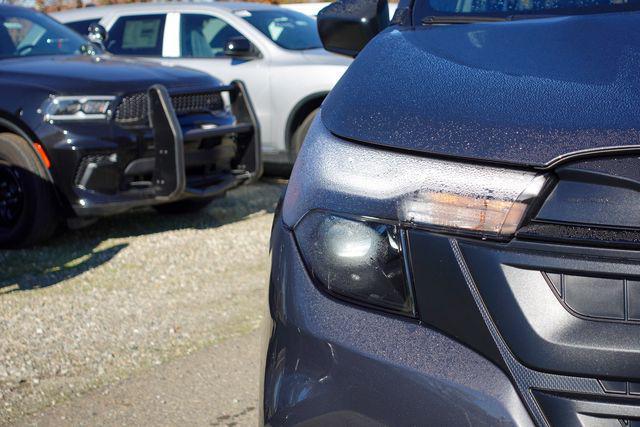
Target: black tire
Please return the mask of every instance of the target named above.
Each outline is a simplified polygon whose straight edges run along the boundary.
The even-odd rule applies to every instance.
[[[27,247],[44,241],[54,233],[60,221],[54,187],[45,169],[33,149],[29,146],[29,142],[17,135],[10,133],[0,133],[0,247],[5,248]]]
[[[319,110],[319,107],[310,113],[301,123],[296,129],[292,135],[291,144],[291,151],[292,163],[295,161],[313,121]]]
[[[197,212],[205,208],[214,198],[194,198],[192,199],[185,199],[174,202],[156,205],[152,206],[156,211],[163,214],[184,214]]]

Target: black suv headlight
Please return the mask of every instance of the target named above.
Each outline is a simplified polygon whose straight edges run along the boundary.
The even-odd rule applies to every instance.
[[[321,211],[311,211],[297,224],[294,231],[300,250],[309,270],[316,280],[330,293],[361,303],[386,309],[410,316],[415,316],[411,285],[407,279],[402,251],[403,245],[402,231],[397,225],[364,219],[352,218]]]
[[[44,121],[68,121],[107,120],[112,116],[112,112],[115,105],[115,96],[52,96],[44,102],[40,110],[44,117]]]
[[[501,241],[509,241],[529,215],[550,181],[548,176],[535,171],[478,164],[399,152],[343,140],[330,133],[317,118],[310,130],[291,177],[283,205],[283,222],[293,228],[303,259],[316,281],[332,294],[365,304],[412,316],[420,309],[412,301],[412,287],[408,261],[404,259],[409,243],[405,237],[405,229],[418,228],[440,233]]]

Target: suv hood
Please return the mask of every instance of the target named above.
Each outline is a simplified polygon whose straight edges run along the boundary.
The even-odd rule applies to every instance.
[[[163,84],[169,89],[213,87],[220,84],[217,80],[203,73],[184,68],[163,66],[154,63],[103,56],[50,56],[7,59],[0,60],[0,78],[18,86],[22,84],[44,88],[53,93],[62,94],[86,94],[115,95],[133,92],[145,91],[151,84]]]
[[[622,13],[526,20],[511,22],[430,26],[406,31],[393,27],[376,37],[360,54],[324,102],[321,116],[326,127],[338,136],[364,142],[438,155],[544,168],[569,157],[595,151],[640,148],[640,13]]]

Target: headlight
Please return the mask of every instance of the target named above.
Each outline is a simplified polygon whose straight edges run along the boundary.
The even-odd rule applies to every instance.
[[[113,96],[54,96],[45,101],[41,109],[45,121],[63,121],[96,120],[106,120],[111,117],[115,99]]]
[[[464,187],[456,191],[452,189],[420,189],[408,196],[402,201],[399,214],[401,220],[414,224],[441,228],[459,232],[476,233],[486,237],[506,237],[514,234],[522,222],[532,201],[537,197],[546,182],[544,175],[532,176],[530,181],[521,183],[520,194],[515,191],[509,196],[500,194],[502,190],[499,177],[496,173],[494,188],[481,187],[478,192],[466,192]],[[507,187],[514,184],[505,182],[502,186]]]
[[[305,264],[317,283],[338,297],[412,316],[420,309],[415,307],[412,298],[412,284],[406,254],[405,229],[416,228],[453,235],[462,235],[472,238],[503,240],[511,239],[530,213],[549,180],[547,175],[530,170],[507,168],[398,152],[343,140],[332,135],[317,118],[309,132],[290,179],[282,209],[283,222],[292,228]]]
[[[415,311],[411,286],[406,276],[401,231],[397,225],[362,219],[346,217],[314,210],[306,215],[295,228],[294,232],[302,255],[310,271],[318,283],[329,292],[356,302],[385,309],[414,317]]]
[[[309,210],[320,209],[384,219],[399,223],[406,227],[428,229],[446,233],[462,234],[500,240],[510,239],[525,219],[549,180],[547,175],[530,170],[521,170],[398,152],[342,140],[331,134],[317,119],[308,134],[305,145],[298,157],[288,187],[283,206],[283,218],[288,225],[294,224]]]

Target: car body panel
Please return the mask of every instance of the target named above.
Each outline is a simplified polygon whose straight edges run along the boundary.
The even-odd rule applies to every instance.
[[[443,23],[414,26],[402,18],[370,41],[324,102],[297,159],[272,233],[270,294],[263,405],[265,424],[308,423],[410,425],[522,425],[587,427],[636,425],[640,419],[640,269],[640,218],[637,214],[640,164],[640,79],[637,74],[640,40],[640,12],[604,13],[524,19],[495,17],[496,11],[512,7],[498,1],[484,4],[488,16],[466,17],[480,22],[465,24],[466,3]],[[460,385],[459,372],[489,384],[505,375],[517,393],[501,394],[496,403],[479,396],[470,407],[468,397],[447,391],[449,407],[438,407],[439,393],[448,387],[428,380],[432,374],[415,368],[414,362],[437,370],[454,385]],[[326,20],[347,32],[356,15],[348,10],[356,1],[344,0]],[[409,399],[406,377],[415,381]],[[527,409],[522,418],[514,398]],[[458,363],[460,354],[475,366]],[[444,3],[422,3],[435,10]],[[384,324],[373,316],[394,320]],[[637,5],[612,6],[638,9]],[[327,389],[335,398],[322,396]]]
[[[522,21],[457,25],[434,25],[411,28],[391,27],[371,40],[325,101],[322,118],[326,126],[336,134],[349,139],[423,153],[544,168],[573,155],[621,148],[635,150],[640,148],[640,78],[636,72],[640,55],[640,12],[629,12],[522,20]]]
[[[144,62],[123,58],[116,58],[110,55],[98,56],[81,56],[51,56],[11,59],[5,59],[0,62],[0,79],[9,81],[19,74],[21,83],[35,85],[49,90],[51,94],[93,94],[98,95],[113,94],[116,87],[115,93],[124,93],[139,90],[152,81],[174,88],[190,88],[202,87],[208,84],[220,84],[219,80],[183,67],[164,67],[152,62]]]
[[[402,252],[406,254],[408,282],[413,289],[420,327],[434,330],[459,343],[509,377],[535,425],[581,425],[616,425],[640,414],[640,396],[630,392],[640,381],[637,359],[640,310],[640,274],[637,257],[640,239],[636,216],[612,197],[619,189],[638,193],[637,177],[640,160],[637,156],[597,157],[574,162],[540,173],[506,164],[501,166],[432,156],[346,140],[330,133],[319,116],[314,122],[294,168],[274,229],[272,259],[284,258],[271,268],[271,346],[266,349],[268,376],[270,359],[280,355],[279,366],[285,366],[288,355],[293,351],[297,366],[319,365],[320,349],[306,351],[319,334],[328,342],[346,347],[361,341],[372,342],[366,351],[392,353],[385,343],[388,328],[368,329],[357,317],[373,311],[371,305],[331,293],[316,275],[308,259],[299,261],[304,243],[296,232],[310,212],[332,214],[385,224],[395,224],[406,232]],[[520,174],[548,178],[548,185],[516,234],[502,240],[401,218],[403,202],[426,186],[434,189],[441,183],[452,183],[463,194],[501,175],[507,181],[517,180]],[[294,417],[310,413],[345,420],[357,414],[382,423],[394,424],[394,420],[378,419],[365,403],[343,416],[335,413],[336,402],[326,399],[293,401],[278,405],[272,400],[298,391],[301,386],[292,378],[290,383],[265,381],[265,421],[280,420],[274,407]],[[395,420],[402,424],[418,424],[427,417],[458,424],[455,407],[444,413],[426,406],[423,413],[406,411]],[[318,308],[299,288],[313,287],[324,298],[343,308],[340,329],[327,327],[337,316],[333,308]],[[389,379],[370,385],[374,391],[364,394],[366,402],[384,408],[375,391],[397,385]],[[368,360],[341,356],[352,373],[370,369]],[[573,212],[582,205],[599,221],[594,227]],[[410,368],[382,364],[374,375],[382,379],[396,368],[410,373]],[[417,319],[406,317],[393,330],[398,336],[412,328]],[[567,196],[553,192],[567,180],[578,189]],[[293,234],[294,249],[282,249],[278,244],[281,235]],[[291,312],[309,313],[314,322],[321,325],[309,341],[310,320]],[[437,346],[438,339],[416,334],[414,339]],[[549,204],[574,204],[573,209],[542,208]],[[427,352],[410,350],[406,349],[405,361]],[[300,261],[305,272],[290,276],[290,270]],[[431,402],[421,391],[415,391],[415,402]],[[594,184],[602,187],[596,198],[589,189]],[[295,375],[280,367],[283,379]],[[491,196],[500,199],[499,191],[490,191]],[[485,368],[478,367],[477,375],[482,376]]]
[[[432,425],[529,426],[533,424],[514,387],[505,374],[495,365],[454,340],[428,327],[383,314],[353,308],[324,294],[316,288],[299,255],[293,235],[276,213],[271,243],[272,273],[270,280],[269,315],[265,328],[269,337],[262,398],[263,412],[260,422],[266,425],[351,425],[355,426],[388,425],[418,425],[428,421]]]

